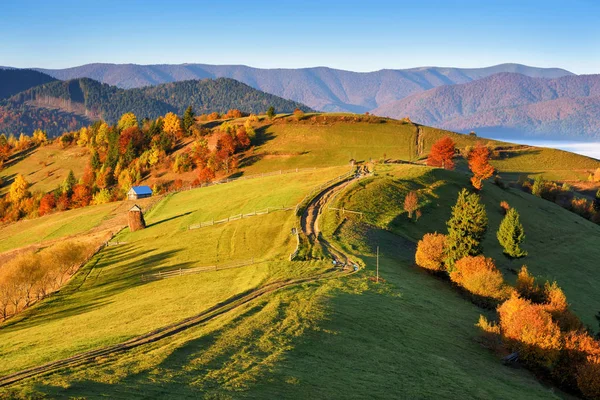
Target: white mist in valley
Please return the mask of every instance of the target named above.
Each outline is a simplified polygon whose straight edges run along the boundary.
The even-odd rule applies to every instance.
[[[563,141],[555,140],[525,139],[510,139],[499,137],[491,137],[491,139],[539,147],[555,148],[591,157],[600,160],[600,142]]]

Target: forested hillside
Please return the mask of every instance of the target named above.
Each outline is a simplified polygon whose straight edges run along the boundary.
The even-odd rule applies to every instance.
[[[186,81],[138,89],[124,90],[86,78],[67,81],[56,81],[37,86],[17,94],[0,103],[0,132],[10,134],[31,133],[36,129],[45,130],[49,136],[56,136],[65,131],[77,129],[95,120],[103,120],[111,124],[115,123],[124,113],[131,112],[140,117],[154,119],[169,112],[180,114],[190,105],[197,114],[206,113],[224,113],[231,109],[238,109],[247,113],[255,113],[264,112],[270,105],[278,112],[291,112],[297,108],[307,111],[311,110],[304,105],[261,92],[235,80],[224,78],[214,80]]]
[[[13,95],[33,87],[49,82],[56,81],[56,79],[46,74],[34,70],[12,69],[4,69],[0,66],[0,99],[7,98]]]
[[[521,74],[503,73],[468,83],[435,88],[373,110],[376,115],[395,117],[409,116],[413,121],[446,129],[460,131],[480,130],[511,131],[540,136],[583,140],[598,139],[600,130],[600,75],[589,75],[567,76],[555,79],[532,78]]]
[[[114,64],[96,63],[63,69],[39,69],[43,72],[62,80],[86,77],[123,88],[136,88],[170,82],[198,79],[226,77],[240,81],[262,91],[303,103],[316,110],[329,111],[346,111],[362,113],[383,105],[438,86],[465,83],[502,72],[513,72],[532,77],[555,78],[572,74],[571,72],[558,68],[539,68],[518,64],[503,64],[482,68],[421,67],[408,69],[386,69],[364,73],[323,67],[288,69],[283,68],[269,69],[254,68],[242,65],[212,65],[206,64],[156,65]]]

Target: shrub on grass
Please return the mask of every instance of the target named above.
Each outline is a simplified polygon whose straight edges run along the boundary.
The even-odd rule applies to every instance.
[[[446,235],[435,233],[431,233],[423,236],[423,237],[418,243],[415,258],[416,264],[420,267],[434,271],[442,271],[444,268],[443,263],[444,249],[446,241]]]
[[[531,366],[541,366],[551,368],[558,359],[561,346],[561,333],[558,325],[553,321],[551,315],[542,306],[534,304],[528,300],[519,297],[515,293],[498,308],[501,329],[503,337],[511,349],[519,352],[521,359]]]
[[[501,300],[506,298],[508,294],[508,288],[505,284],[502,274],[496,267],[492,259],[480,255],[478,256],[467,256],[457,261],[454,268],[450,273],[450,279],[454,282],[462,287],[472,294],[486,298],[497,300]]]

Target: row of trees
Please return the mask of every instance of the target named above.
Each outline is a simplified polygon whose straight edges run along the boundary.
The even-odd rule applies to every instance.
[[[571,186],[565,183],[561,185],[551,181],[546,181],[541,174],[532,181],[524,176],[519,179],[518,184],[524,191],[553,202],[593,222],[600,224],[600,189],[596,192],[594,200],[576,195]],[[469,168],[472,172],[471,183],[476,190],[482,190],[484,180],[491,178],[495,174],[495,169],[490,163],[491,153],[488,147],[479,142],[474,148],[467,148],[466,153]],[[457,153],[455,142],[449,137],[445,136],[433,144],[427,159],[427,165],[451,170],[455,168],[454,157]],[[497,175],[495,181],[499,186],[505,187]],[[600,168],[594,176],[600,175]]]
[[[490,149],[479,141],[474,148],[469,148],[466,155],[468,162],[468,166],[472,173],[471,182],[473,186],[477,191],[483,189],[483,181],[493,176],[495,171],[494,167],[489,163],[490,157]],[[455,142],[448,136],[444,136],[433,144],[427,159],[427,165],[444,168],[452,171],[455,167],[454,157],[457,151]]]
[[[560,185],[555,182],[546,180],[542,175],[538,175],[533,181],[524,176],[520,178],[518,184],[523,190],[536,196],[555,203],[566,209],[579,215],[595,223],[600,224],[600,188],[595,194],[593,199],[577,196],[570,185],[566,183]]]
[[[206,136],[214,132],[196,124],[192,108],[188,107],[181,118],[172,112],[155,120],[144,120],[140,122],[133,113],[125,113],[114,126],[101,121],[75,131],[66,133],[56,139],[63,147],[78,146],[89,150],[91,156],[82,176],[78,181],[71,171],[59,188],[49,193],[30,192],[29,183],[23,175],[17,175],[11,186],[9,194],[0,199],[0,218],[4,221],[15,221],[26,216],[32,217],[44,215],[55,209],[62,210],[81,207],[91,204],[100,204],[124,198],[131,186],[139,183],[154,169],[171,169],[177,173],[198,169],[197,177],[191,184],[208,183],[221,173],[229,174],[237,167],[239,154],[250,146],[255,137],[254,125],[259,119],[254,115],[249,116],[243,125],[226,122],[220,125],[216,133],[219,137],[215,147],[210,149]],[[16,150],[48,142],[42,131],[31,139],[25,136],[18,141],[0,138],[0,150],[5,141],[10,148],[10,154]],[[185,137],[193,137],[195,140],[190,150],[171,155],[179,142]],[[244,115],[240,110],[232,109],[223,116],[234,118]],[[160,184],[155,189],[168,190],[169,186]],[[268,111],[275,113],[272,106]]]
[[[50,293],[60,288],[91,255],[91,247],[83,244],[71,242],[62,242],[39,252],[30,252],[22,254],[4,264],[0,270],[0,318],[4,320],[14,315],[45,297]]]
[[[453,208],[446,235],[435,233],[426,234],[419,242],[415,256],[416,265],[446,276],[456,285],[469,294],[475,303],[485,307],[497,306],[499,323],[491,322],[481,315],[478,326],[484,331],[490,345],[499,346],[513,352],[518,352],[519,357],[527,366],[545,374],[563,388],[580,394],[590,399],[600,399],[600,342],[593,337],[570,309],[565,294],[555,282],[539,285],[524,265],[521,270],[514,287],[505,282],[502,274],[495,265],[494,260],[483,255],[481,244],[487,229],[488,221],[485,209],[478,195],[463,189],[459,194],[457,202]],[[528,254],[520,247],[525,237],[518,212],[504,201],[501,208],[505,210],[505,215],[496,235],[507,257],[518,258]]]

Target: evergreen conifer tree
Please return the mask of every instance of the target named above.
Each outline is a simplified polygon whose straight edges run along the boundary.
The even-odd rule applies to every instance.
[[[445,258],[445,264],[447,269],[452,270],[455,262],[460,259],[468,255],[473,256],[480,254],[481,250],[481,242],[487,229],[488,220],[485,209],[478,195],[474,193],[469,193],[465,188],[459,193],[457,202],[452,209],[452,215],[450,219],[447,223],[448,229],[448,233],[446,241]]]
[[[184,131],[188,134],[190,133],[190,128],[193,126],[194,122],[194,115],[195,117],[193,110],[191,106],[189,106],[185,111],[182,122],[182,127]]]
[[[73,188],[77,183],[77,181],[72,170],[70,170],[68,175],[63,182],[61,189],[62,189],[62,193],[65,193],[69,195],[72,193]]]
[[[519,247],[521,243],[525,237],[523,226],[520,222],[518,213],[514,208],[510,208],[501,223],[497,233],[497,237],[504,250],[504,254],[512,258],[519,258],[528,254],[524,251]]]

